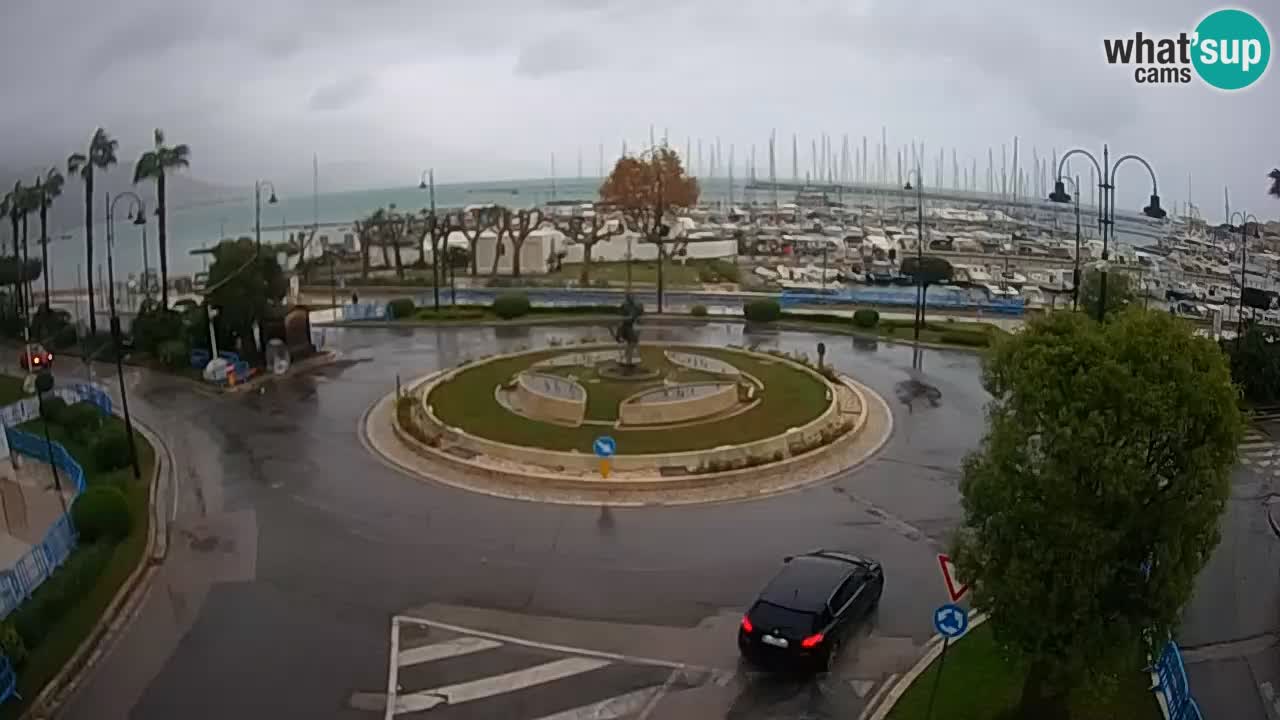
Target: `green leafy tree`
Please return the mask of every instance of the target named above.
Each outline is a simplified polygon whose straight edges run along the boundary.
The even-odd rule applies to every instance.
[[[1280,340],[1271,328],[1251,324],[1239,340],[1223,341],[1223,348],[1229,354],[1232,376],[1239,386],[1245,399],[1252,404],[1268,404],[1280,401]]]
[[[161,279],[161,306],[168,309],[167,292],[167,221],[166,172],[189,167],[190,148],[185,144],[171,146],[165,145],[164,131],[158,128],[154,130],[154,149],[146,152],[140,157],[135,166],[134,184],[148,179],[156,181],[157,209],[159,221],[159,236],[158,243]]]
[[[1064,717],[1068,693],[1123,657],[1133,662],[1145,637],[1154,645],[1169,637],[1199,573],[1219,539],[1218,522],[1228,495],[1228,477],[1243,427],[1225,357],[1211,340],[1196,337],[1188,324],[1167,314],[1133,308],[1101,324],[1080,313],[1054,313],[1031,321],[1023,331],[997,343],[984,366],[983,382],[991,397],[987,432],[979,449],[965,459],[961,484],[965,519],[953,545],[960,578],[973,585],[973,607],[990,614],[997,638],[1022,656],[1028,667],[1018,716],[1048,720]]]
[[[214,262],[210,268],[206,293],[207,304],[219,309],[218,320],[233,342],[238,341],[244,352],[255,356],[259,353],[254,340],[253,330],[273,309],[278,309],[288,290],[288,281],[274,255],[269,253],[258,254],[252,238],[243,237],[236,240],[224,240],[213,251]]]
[[[913,282],[921,286],[921,302],[918,309],[920,314],[919,321],[922,326],[925,322],[925,310],[927,299],[927,290],[930,285],[948,281],[952,278],[953,270],[951,263],[943,258],[935,256],[924,256],[920,257],[908,256],[903,259],[901,265],[901,273],[912,278]]]
[[[48,266],[48,247],[49,239],[47,231],[48,211],[54,200],[60,196],[65,183],[64,177],[57,168],[53,167],[49,169],[44,177],[37,180],[36,189],[38,193],[39,205],[41,256],[41,264],[44,269],[44,307],[48,307],[50,300],[50,292]]]
[[[1109,317],[1136,300],[1135,285],[1131,274],[1124,272],[1108,272],[1107,277],[1107,290],[1104,317]],[[1079,299],[1079,309],[1091,317],[1097,318],[1100,294],[1100,271],[1094,268],[1083,271]]]
[[[85,192],[86,275],[87,281],[89,325],[90,335],[96,335],[96,322],[95,299],[93,280],[94,256],[94,226],[93,209],[95,173],[99,171],[105,172],[113,165],[117,163],[118,142],[110,137],[104,129],[98,127],[91,139],[87,154],[75,153],[68,157],[67,166],[69,174],[79,174],[84,184]]]

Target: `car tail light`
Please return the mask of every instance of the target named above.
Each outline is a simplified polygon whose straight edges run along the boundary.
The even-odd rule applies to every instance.
[[[802,639],[801,646],[806,649],[815,647],[816,646],[823,641],[824,637],[823,633],[817,633]]]
[[[748,634],[752,633],[754,630],[754,628],[748,617],[744,615],[741,622],[741,626],[744,632]]]

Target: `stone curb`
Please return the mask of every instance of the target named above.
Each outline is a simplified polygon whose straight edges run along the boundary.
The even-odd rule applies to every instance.
[[[943,636],[935,634],[926,644],[926,652],[909,671],[900,676],[878,704],[868,706],[859,717],[859,720],[884,720],[906,691],[941,653],[943,645]],[[961,640],[979,626],[988,620],[989,616],[985,614],[976,614],[965,633],[953,642]]]
[[[55,716],[63,705],[71,698],[136,614],[160,565],[168,554],[168,519],[159,501],[162,479],[167,480],[171,492],[176,492],[170,479],[174,470],[172,453],[155,432],[133,417],[133,426],[152,446],[155,452],[149,500],[150,526],[147,543],[138,565],[121,586],[91,631],[59,672],[48,683],[22,715],[23,720],[46,720]]]

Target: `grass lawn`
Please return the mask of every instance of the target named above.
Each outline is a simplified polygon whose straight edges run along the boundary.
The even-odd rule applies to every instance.
[[[6,374],[0,374],[0,406],[8,405],[23,399],[28,396],[23,387],[23,377]]]
[[[85,470],[87,485],[114,484],[125,491],[133,521],[130,534],[116,546],[84,545],[74,551],[69,564],[81,553],[106,553],[105,565],[88,592],[65,614],[51,625],[49,632],[37,646],[28,648],[29,655],[18,671],[18,692],[23,699],[10,701],[0,708],[0,720],[17,719],[49,681],[58,673],[90,633],[118,590],[137,566],[145,550],[149,529],[149,483],[155,460],[154,450],[141,435],[135,434],[142,477],[142,481],[134,481],[129,468],[106,472],[97,472],[85,445],[70,438],[60,426],[50,425],[51,437],[65,446]],[[39,435],[43,433],[43,421],[36,420],[24,424],[20,429]],[[33,601],[50,582],[46,581],[36,592]],[[122,424],[120,419],[112,417],[107,421]],[[68,565],[56,572],[63,572]]]
[[[765,386],[760,403],[751,409],[725,420],[700,424],[694,429],[648,430],[608,430],[618,442],[620,453],[652,453],[696,450],[763,439],[814,420],[828,405],[826,384],[808,373],[797,370],[779,361],[760,359],[733,351],[710,348],[689,348],[693,352],[722,359],[760,380]],[[447,424],[493,440],[554,450],[590,452],[593,440],[604,432],[599,426],[565,427],[520,417],[502,407],[494,398],[494,388],[534,362],[567,350],[559,348],[538,353],[498,360],[466,368],[454,379],[435,388],[429,399],[438,418]]]
[[[644,367],[660,370],[662,375],[651,381],[630,382],[611,380],[599,380],[594,368],[571,367],[546,369],[549,373],[564,376],[574,376],[588,393],[585,418],[589,420],[617,421],[618,407],[623,400],[646,389],[660,387],[665,379],[685,383],[723,379],[715,375],[674,365],[666,359],[663,348],[658,347],[642,346],[639,351]]]
[[[782,319],[790,325],[810,326],[814,331],[830,331],[834,328],[841,332],[877,336],[889,339],[910,341],[914,339],[913,321],[908,319],[882,319],[875,328],[864,328],[854,325],[848,316],[829,314],[784,313]],[[989,323],[958,320],[928,320],[920,333],[920,342],[978,348],[987,347],[992,339],[1009,333]]]
[[[1025,668],[1008,658],[995,641],[989,622],[974,630],[949,649],[934,707],[934,717],[950,720],[1009,720],[1020,696]],[[1109,698],[1099,698],[1082,688],[1071,697],[1071,717],[1075,720],[1157,720],[1162,717],[1153,695],[1148,689],[1150,676],[1140,670],[1143,661],[1135,659],[1133,672],[1120,677],[1114,695]],[[924,720],[930,694],[936,679],[937,665],[936,660],[908,689],[889,714],[889,720]]]
[[[665,262],[663,270],[664,284],[668,286],[681,285],[695,286],[704,283],[728,283],[737,281],[737,268],[733,263],[719,260],[691,260],[683,264],[671,261]],[[592,262],[589,275],[590,282],[605,280],[624,284],[627,276],[627,262]],[[634,261],[631,269],[633,283],[657,284],[657,261]],[[557,280],[579,280],[581,263],[567,263],[555,272],[546,274],[545,278]]]

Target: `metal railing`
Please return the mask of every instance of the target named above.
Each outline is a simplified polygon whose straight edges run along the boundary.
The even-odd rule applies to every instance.
[[[1175,642],[1169,640],[1159,658],[1152,667],[1152,671],[1156,678],[1155,684],[1152,690],[1163,697],[1170,720],[1204,720],[1199,708],[1190,693],[1184,665],[1178,648]]]

